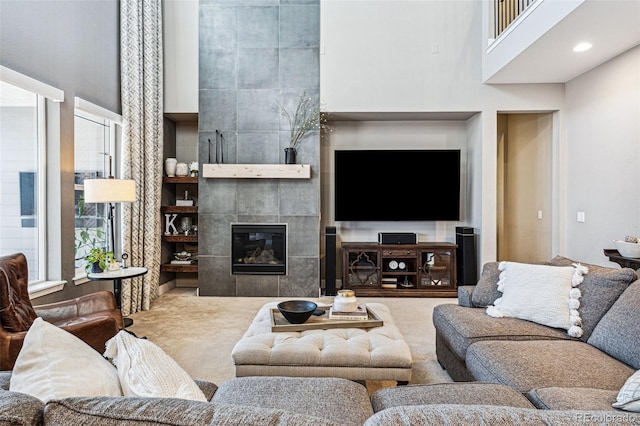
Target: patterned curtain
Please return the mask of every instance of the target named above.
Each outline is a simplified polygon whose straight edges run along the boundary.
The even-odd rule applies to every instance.
[[[146,275],[132,279],[124,280],[121,293],[122,313],[126,315],[150,308],[150,302],[158,296],[161,242],[161,220],[160,216],[163,138],[163,61],[161,0],[121,0],[121,89],[123,125],[123,177],[136,180],[137,202],[123,205],[123,229],[124,251],[129,254],[129,264],[133,266],[144,266],[149,270]]]

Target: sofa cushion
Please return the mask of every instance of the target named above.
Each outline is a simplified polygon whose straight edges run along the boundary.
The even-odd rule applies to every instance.
[[[500,262],[488,262],[483,265],[483,267],[480,278],[477,283],[476,286],[471,295],[471,300],[474,307],[486,307],[493,304],[495,300],[502,296],[502,293],[497,289],[497,285],[500,275],[500,271],[498,268]]]
[[[277,408],[301,414],[306,414],[347,425],[362,425],[367,418],[372,415],[373,411],[366,388],[362,385],[347,379],[337,378],[274,377],[264,376],[240,377],[229,380],[221,384],[211,400],[214,403],[219,403],[266,408]]]
[[[240,426],[253,425],[318,425],[337,426],[338,424],[316,417],[289,412],[283,410],[209,403],[175,398],[153,398],[131,397],[122,398],[104,397],[100,398],[90,397],[86,398],[70,398],[49,401],[45,407],[44,418],[45,424],[72,426],[96,425],[100,426],[139,425],[187,426],[202,425],[236,425]]]
[[[392,407],[378,412],[365,422],[365,426],[386,426],[445,425],[457,426],[462,425],[485,425],[522,426],[600,424],[632,425],[640,423],[640,415],[633,413],[614,413],[610,411],[562,411],[476,405],[465,406],[459,405],[423,405],[419,406]]]
[[[44,401],[54,398],[62,398],[70,396],[123,396],[115,367],[91,347],[72,334],[37,317],[25,337],[23,346],[16,360],[10,382],[10,391],[27,393]]]
[[[5,425],[22,425],[26,426],[37,425],[41,425],[42,423],[44,404],[41,400],[32,396],[22,393],[0,390],[0,424]]]
[[[589,339],[588,343],[629,365],[635,370],[640,369],[640,335],[640,308],[640,281],[636,281],[624,291],[598,323]]]
[[[461,359],[465,359],[467,349],[472,343],[484,340],[521,340],[544,339],[574,339],[567,335],[565,330],[552,328],[528,321],[515,318],[494,318],[486,315],[484,308],[467,308],[452,304],[441,304],[434,307],[433,314],[433,322],[439,335],[443,338],[449,348]]]
[[[557,340],[534,340],[530,341],[483,341],[472,344],[467,350],[466,365],[475,380],[504,384],[513,387],[524,394],[532,389],[546,387],[580,387],[619,390],[634,370],[628,366],[594,347],[578,340],[573,341]]]
[[[476,285],[464,285],[457,287],[457,298],[459,306],[470,307],[475,307],[472,301],[472,294],[476,287]]]
[[[199,401],[206,401],[204,394],[185,370],[180,367],[177,363],[158,346],[147,339],[141,339],[122,329],[112,338],[106,342],[105,357],[110,358],[116,367],[121,386],[125,396],[184,398]]]
[[[11,371],[0,371],[0,389],[5,390],[10,390],[10,387]]]
[[[215,383],[208,381],[195,379],[194,381],[203,393],[205,397],[206,400],[209,401],[215,393],[218,387]]]
[[[583,335],[580,340],[587,341],[596,326],[603,316],[609,309],[627,287],[634,281],[638,279],[636,272],[629,268],[617,269],[582,263],[585,266],[589,269],[589,273],[584,276],[584,280],[579,287],[581,294],[579,311],[582,322]],[[568,266],[577,262],[562,256],[555,256],[549,263],[556,266]]]
[[[615,408],[618,408],[627,411],[640,412],[640,370],[634,373],[631,377],[629,377],[618,393],[615,402],[611,405]]]
[[[580,290],[575,287],[581,284],[587,271],[586,267],[578,266],[570,266],[566,267],[530,264],[514,262],[500,262],[499,267],[501,272],[498,284],[498,290],[502,292],[502,296],[494,301],[494,305],[487,307],[487,314],[496,318],[514,317],[531,321],[556,328],[564,328],[571,337],[578,337],[582,335],[581,321],[578,313]]]
[[[546,387],[544,388],[533,389],[526,394],[527,398],[539,409],[556,410],[592,410],[615,411],[610,405],[616,400],[616,391],[613,390],[576,387]]]
[[[401,406],[431,404],[492,405],[530,408],[534,408],[530,401],[514,389],[500,384],[472,382],[457,382],[453,383],[423,384],[384,388],[373,393],[370,398],[375,413],[390,407]]]

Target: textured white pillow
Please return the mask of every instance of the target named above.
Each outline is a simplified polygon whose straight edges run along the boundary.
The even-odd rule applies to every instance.
[[[514,317],[553,327],[567,330],[569,335],[573,337],[578,337],[582,336],[581,320],[578,310],[580,305],[579,298],[581,294],[580,290],[574,287],[580,284],[583,280],[583,275],[588,271],[586,267],[578,265],[563,267],[512,262],[502,262],[498,265],[501,272],[497,287],[502,293],[501,297],[495,300],[494,305],[487,307],[487,314],[494,317]]]
[[[41,318],[36,318],[26,334],[22,348],[16,360],[10,382],[10,390],[24,393],[37,397],[45,402],[49,400],[75,396],[122,396],[122,394],[116,369],[94,349],[77,337],[66,331],[45,321]]]
[[[615,408],[619,408],[626,411],[636,412],[640,412],[640,370],[639,370],[630,377],[629,377],[617,395],[617,402],[611,405]]]
[[[105,356],[111,360],[116,365],[122,388],[125,396],[160,397],[169,397],[187,399],[199,401],[206,401],[205,396],[192,378],[169,356],[159,347],[147,339],[139,339],[126,331],[122,330],[107,342]]]

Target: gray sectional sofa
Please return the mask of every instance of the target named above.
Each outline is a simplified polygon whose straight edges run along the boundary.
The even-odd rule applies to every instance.
[[[618,393],[628,378],[640,368],[640,282],[635,271],[628,268],[609,268],[585,264],[589,270],[579,288],[582,293],[580,311],[584,333],[580,338],[570,337],[567,331],[516,318],[495,318],[487,315],[486,310],[501,294],[495,289],[499,275],[498,262],[485,264],[478,285],[460,287],[458,304],[443,304],[434,308],[433,319],[436,330],[436,351],[439,362],[456,381],[479,381],[506,385],[525,395],[538,408],[550,410],[607,410],[613,413],[629,413],[612,408]],[[546,264],[554,266],[566,266],[577,262],[557,256]]]
[[[210,402],[200,402],[174,398],[102,397],[66,398],[43,403],[35,397],[0,389],[0,425],[58,425],[62,426],[99,425],[107,426],[154,425],[188,426],[209,425],[250,425],[333,426],[470,425],[564,425],[607,424],[635,425],[640,422],[639,414],[592,410],[539,410],[518,391],[506,385],[487,383],[447,383],[428,385],[412,385],[382,389],[369,396],[364,385],[343,378],[305,378],[256,376],[231,379],[218,388],[205,382],[199,382]],[[6,373],[0,381],[7,381],[11,373]]]

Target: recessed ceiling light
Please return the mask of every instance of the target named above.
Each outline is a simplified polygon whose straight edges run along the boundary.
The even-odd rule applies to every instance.
[[[583,42],[578,44],[573,48],[574,53],[575,52],[582,52],[588,50],[592,47],[592,44],[587,42]]]

